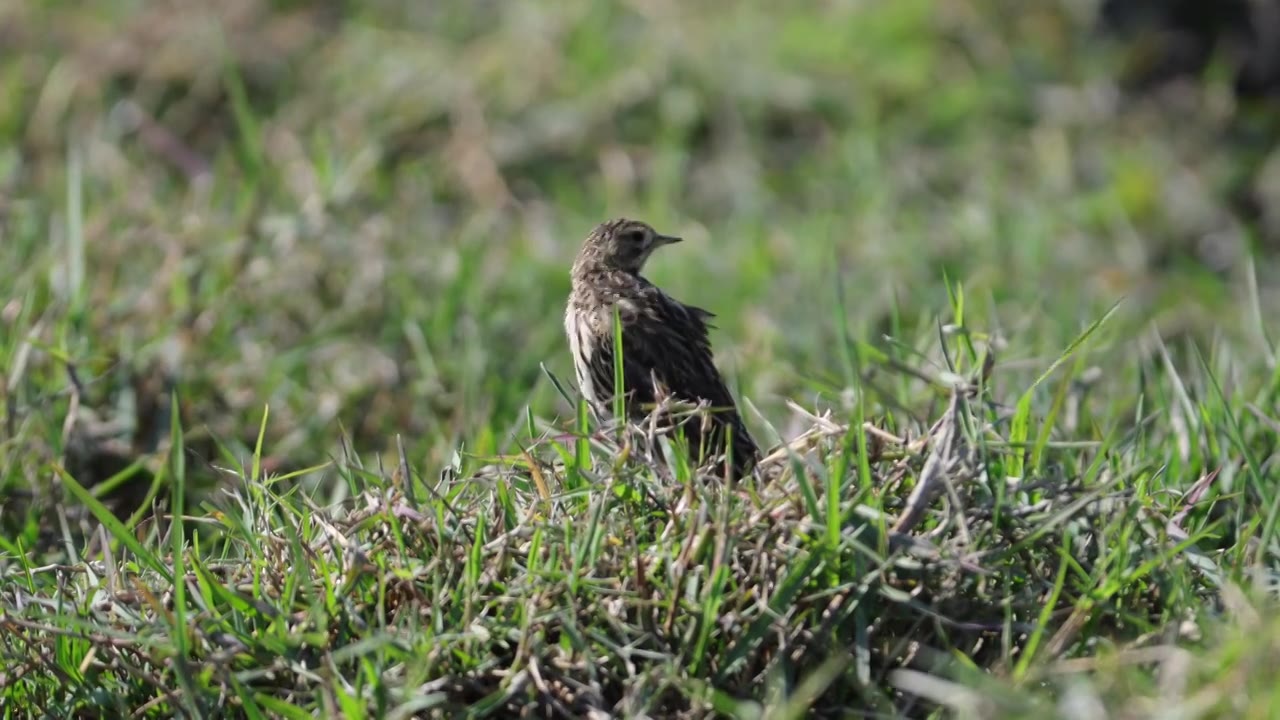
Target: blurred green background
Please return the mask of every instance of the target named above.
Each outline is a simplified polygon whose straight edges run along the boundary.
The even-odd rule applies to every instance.
[[[738,717],[797,717],[826,687],[831,715],[867,708],[924,715],[945,704],[1027,717],[1147,716],[1181,701],[1186,716],[1274,716],[1278,626],[1247,592],[1275,590],[1279,532],[1280,240],[1280,2],[1266,0],[893,0],[544,2],[0,0],[0,631],[0,697],[16,708],[145,715],[254,702],[278,714],[411,712],[452,692],[450,710],[550,707],[521,664],[539,655],[580,660],[576,682],[607,680],[598,708],[737,712]],[[700,490],[692,511],[661,516],[635,488],[683,494],[648,466],[605,475],[611,446],[567,441],[575,410],[550,381],[574,376],[561,327],[572,259],[592,226],[625,214],[688,240],[653,257],[646,275],[677,298],[716,312],[715,351],[762,446],[814,425],[789,405],[834,412],[825,455],[780,483]],[[956,480],[901,549],[870,519],[897,516],[926,476]],[[962,441],[854,452],[862,411],[888,432],[917,437],[941,416]],[[946,411],[955,378],[975,378],[989,348],[996,360],[979,394]],[[117,525],[68,476],[132,520]],[[546,475],[525,483],[527,445]],[[404,482],[396,438],[421,484]],[[856,649],[858,673],[828,663]]]
[[[1101,31],[1098,2],[997,0],[765,2],[228,2],[5,2],[0,11],[0,348],[7,370],[7,485],[25,484],[89,428],[86,475],[110,475],[108,439],[125,460],[153,448],[166,429],[164,389],[178,387],[193,448],[207,438],[251,448],[265,404],[270,406],[267,448],[278,467],[311,465],[333,451],[344,428],[359,452],[385,451],[403,433],[416,464],[436,468],[461,446],[477,454],[504,451],[527,406],[548,420],[573,414],[541,371],[573,377],[560,329],[570,261],[592,225],[614,215],[634,216],[691,240],[653,259],[647,275],[679,298],[717,312],[716,355],[734,384],[785,437],[794,430],[784,401],[838,403],[853,374],[846,336],[932,374],[944,370],[913,354],[937,343],[938,325],[951,319],[946,282],[964,284],[969,326],[997,338],[999,381],[1023,389],[1089,323],[1123,300],[1110,342],[1097,352],[1111,403],[1136,391],[1149,333],[1169,341],[1231,338],[1263,373],[1280,294],[1277,268],[1280,174],[1266,102],[1237,96],[1226,49],[1184,76],[1141,86],[1128,81],[1161,54],[1161,33]],[[868,384],[891,406],[906,379]],[[71,402],[95,417],[61,433]],[[754,413],[749,420],[769,445],[774,435]]]

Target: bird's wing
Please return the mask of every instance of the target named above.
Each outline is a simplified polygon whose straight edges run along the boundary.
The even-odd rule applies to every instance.
[[[633,400],[642,404],[654,403],[656,394],[652,383],[655,379],[674,396],[689,401],[705,399],[716,409],[734,408],[735,404],[715,364],[710,344],[708,318],[713,317],[710,312],[680,303],[651,286],[622,318],[623,371],[625,387],[634,392]],[[592,362],[593,380],[601,387],[613,387],[613,344],[603,342]]]
[[[687,424],[684,431],[691,447],[702,447],[705,440],[713,452],[719,453],[726,428],[732,427],[735,473],[739,475],[758,455],[758,451],[714,362],[706,319],[712,314],[671,299],[655,287],[649,287],[627,304],[622,315],[623,384],[629,391],[629,413],[633,417],[646,415],[660,394],[659,389],[683,401],[706,401],[715,412],[715,425],[710,436],[704,437],[697,424]],[[590,371],[596,388],[614,388],[614,344],[601,341],[592,355]]]
[[[667,297],[668,301],[682,305],[684,309],[694,316],[695,320],[700,321],[704,328],[704,336],[707,329],[714,329],[716,326],[709,321],[716,317],[715,314],[702,308],[690,305],[686,305]]]

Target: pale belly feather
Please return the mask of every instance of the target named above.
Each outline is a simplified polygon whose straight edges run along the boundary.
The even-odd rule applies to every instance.
[[[595,407],[600,407],[600,400],[596,392],[589,367],[592,345],[589,340],[591,333],[587,319],[571,306],[566,309],[565,322],[565,330],[573,359],[576,379],[580,391],[589,404]]]

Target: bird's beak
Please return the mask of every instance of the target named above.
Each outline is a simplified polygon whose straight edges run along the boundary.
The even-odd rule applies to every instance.
[[[658,234],[656,237],[657,245],[665,245],[677,243],[682,241],[682,238],[678,236],[673,236]]]

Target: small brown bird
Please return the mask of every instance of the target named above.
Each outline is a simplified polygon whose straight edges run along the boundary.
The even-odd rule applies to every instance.
[[[731,428],[733,477],[743,477],[758,460],[758,451],[713,360],[708,333],[711,312],[676,301],[639,274],[648,257],[657,247],[679,242],[681,238],[659,234],[645,222],[617,219],[599,224],[587,238],[572,267],[572,289],[566,309],[565,329],[573,357],[578,385],[584,397],[603,418],[612,416],[615,387],[613,316],[616,308],[622,334],[623,380],[627,415],[634,420],[642,419],[659,399],[668,396],[680,401],[710,405],[711,412],[703,422],[696,415],[683,424],[685,437],[696,462],[701,450],[705,459],[717,458],[721,472],[726,469],[721,456],[726,453],[725,438]]]

